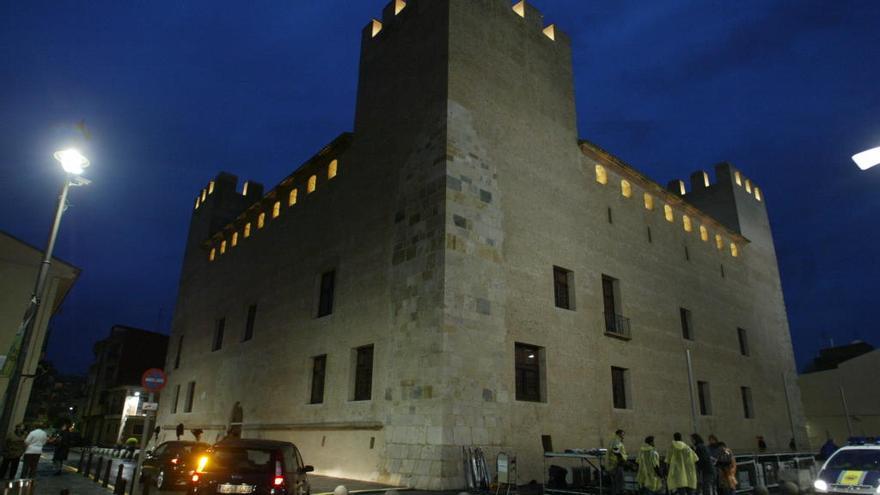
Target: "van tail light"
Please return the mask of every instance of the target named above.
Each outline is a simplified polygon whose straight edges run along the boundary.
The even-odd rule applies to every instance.
[[[197,483],[199,481],[200,477],[200,475],[198,474],[193,474],[191,479],[193,483]]]
[[[285,480],[283,476],[275,476],[274,481],[274,486],[279,486],[283,485]]]
[[[179,458],[172,458],[170,462],[171,462],[171,464],[177,465],[179,462]]]
[[[280,460],[276,459],[275,464],[275,476],[273,482],[274,486],[280,486],[284,484],[283,469]]]

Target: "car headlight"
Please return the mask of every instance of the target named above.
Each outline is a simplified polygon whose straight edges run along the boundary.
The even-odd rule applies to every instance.
[[[879,484],[875,492],[876,494],[880,495],[880,486]]]
[[[828,490],[828,483],[821,479],[817,479],[814,483],[814,488],[817,492],[826,493]]]

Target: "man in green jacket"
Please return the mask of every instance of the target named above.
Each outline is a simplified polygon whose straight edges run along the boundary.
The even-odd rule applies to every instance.
[[[686,443],[682,442],[682,438],[681,434],[676,432],[673,437],[674,439],[666,459],[668,467],[667,485],[669,492],[678,495],[690,495],[697,489],[697,477],[696,464],[699,459],[697,455]]]
[[[638,469],[636,480],[641,489],[643,494],[650,495],[659,493],[662,489],[662,479],[660,473],[660,457],[654,445],[654,436],[649,436],[645,438],[644,443],[640,449],[637,457]]]
[[[607,468],[611,478],[611,495],[618,495],[622,493],[624,484],[623,471],[627,461],[627,455],[624,443],[625,432],[621,429],[615,431],[615,436],[611,441],[609,445]]]

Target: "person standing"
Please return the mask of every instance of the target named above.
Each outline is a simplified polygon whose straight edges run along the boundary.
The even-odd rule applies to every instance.
[[[724,442],[718,442],[719,451],[719,455],[716,461],[716,466],[718,470],[719,481],[718,486],[722,495],[734,495],[737,484],[736,475],[737,467],[735,458],[732,452]]]
[[[693,449],[699,459],[696,465],[697,469],[699,493],[702,495],[714,495],[716,482],[715,477],[715,466],[709,449],[700,435],[696,433],[692,433],[691,438],[693,445]]]
[[[2,463],[0,466],[0,479],[9,480],[15,479],[18,469],[21,457],[24,454],[26,447],[24,440],[24,433],[22,425],[18,425],[12,434],[7,437]]]
[[[37,468],[44,446],[48,440],[48,434],[38,424],[27,436],[25,439],[26,448],[23,457],[23,466],[21,478],[35,478],[37,473]]]
[[[63,472],[63,464],[67,459],[69,453],[71,438],[70,425],[66,423],[63,423],[60,432],[53,438],[52,442],[55,447],[53,458],[53,463],[55,467],[55,475],[61,475]]]
[[[615,435],[609,445],[608,470],[611,477],[611,495],[618,495],[623,493],[623,484],[624,486],[623,472],[627,457],[624,441],[625,433],[623,429],[617,429]]]
[[[654,436],[647,436],[637,455],[638,470],[636,480],[641,489],[642,495],[652,495],[660,493],[662,489],[662,479],[660,469],[660,457],[654,445]]]
[[[678,495],[689,495],[695,493],[697,486],[697,477],[696,464],[699,459],[697,455],[687,444],[682,441],[682,435],[676,431],[673,437],[673,441],[669,452],[666,459],[668,467],[667,485],[669,492]]]

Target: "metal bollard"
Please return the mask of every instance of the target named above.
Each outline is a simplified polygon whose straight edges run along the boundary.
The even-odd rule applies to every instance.
[[[98,482],[100,478],[100,474],[102,470],[104,459],[103,455],[102,457],[101,455],[98,459],[93,477],[93,479],[97,482]]]
[[[137,486],[139,485],[138,479],[139,473],[136,466],[132,469],[131,483],[129,489],[129,495],[135,495]]]
[[[82,472],[83,464],[85,456],[85,449],[83,448],[84,449],[80,449],[80,455],[77,467],[77,471],[80,473]]]
[[[102,484],[105,489],[109,486],[109,481],[110,473],[112,465],[112,459],[108,459],[104,473],[103,478],[103,482]]]
[[[125,481],[123,477],[124,464],[120,463],[118,466],[117,472],[114,489],[114,495],[124,495],[125,489]]]
[[[88,477],[89,476],[89,472],[91,469],[93,454],[92,452],[89,452],[88,459],[87,459],[85,467],[82,473],[84,477]]]

